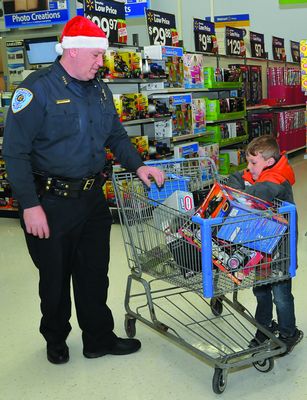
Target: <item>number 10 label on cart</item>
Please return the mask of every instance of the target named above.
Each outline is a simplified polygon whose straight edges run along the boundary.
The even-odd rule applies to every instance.
[[[96,0],[86,0],[84,5],[85,9],[84,11],[84,15],[91,20],[102,29],[105,33],[110,43],[120,43],[127,44],[127,30],[125,18],[125,5],[126,4],[110,0],[106,1]]]

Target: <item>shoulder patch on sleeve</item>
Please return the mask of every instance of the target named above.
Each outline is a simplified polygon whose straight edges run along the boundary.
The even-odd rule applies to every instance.
[[[33,94],[29,89],[25,88],[18,88],[15,92],[13,96],[11,105],[12,111],[13,113],[17,113],[25,108],[29,105],[33,98]]]

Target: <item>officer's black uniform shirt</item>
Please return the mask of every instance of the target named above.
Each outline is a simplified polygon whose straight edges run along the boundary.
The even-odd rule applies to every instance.
[[[144,164],[143,163],[119,120],[113,101],[111,92],[104,83],[95,79],[87,82],[76,80],[69,76],[57,59],[51,67],[34,72],[25,79],[19,88],[26,88],[25,93],[29,93],[30,102],[22,109],[15,109],[13,102],[7,116],[4,136],[3,153],[9,180],[12,186],[14,194],[23,209],[39,205],[34,183],[33,171],[43,173],[49,176],[72,178],[82,178],[94,175],[103,170],[105,162],[105,146],[109,146],[122,165],[134,171]]]

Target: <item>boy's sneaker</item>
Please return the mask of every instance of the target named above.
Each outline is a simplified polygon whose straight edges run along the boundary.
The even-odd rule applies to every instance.
[[[296,328],[294,335],[290,337],[285,337],[281,335],[278,336],[279,340],[280,340],[286,344],[287,348],[285,352],[280,355],[283,356],[289,354],[298,343],[303,339],[304,335],[303,331],[300,330]]]
[[[248,347],[253,348],[251,347],[256,347],[261,344],[270,339],[262,332],[263,331],[257,330],[255,336],[250,342]],[[277,322],[274,320],[272,320],[272,322],[270,326],[266,328],[269,331],[274,334],[277,334],[279,328]]]

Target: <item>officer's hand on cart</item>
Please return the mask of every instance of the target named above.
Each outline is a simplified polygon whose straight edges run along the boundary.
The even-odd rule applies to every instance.
[[[45,238],[48,239],[50,235],[50,232],[47,220],[46,215],[42,207],[40,205],[25,209],[23,213],[23,217],[26,228],[27,233],[32,235],[37,236],[41,239]]]
[[[151,182],[150,178],[153,178],[158,186],[160,187],[163,185],[165,178],[164,172],[161,170],[155,167],[147,166],[142,166],[138,168],[136,172],[139,178],[150,188]]]

